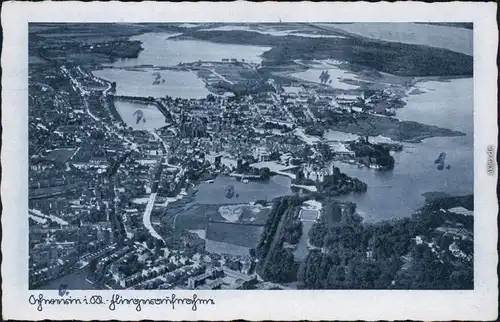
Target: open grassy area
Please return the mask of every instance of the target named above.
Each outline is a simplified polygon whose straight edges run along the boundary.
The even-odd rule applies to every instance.
[[[167,214],[162,217],[162,222],[166,224],[172,224],[175,217],[175,230],[184,230],[205,229],[206,221],[207,219],[216,220],[224,220],[224,218],[220,215],[218,211],[219,205],[194,205],[185,210],[179,209],[176,213],[175,210],[171,211],[167,210]]]
[[[234,223],[224,222],[214,222],[209,222],[206,234],[206,239],[221,242],[252,248],[258,244],[261,235],[263,231],[264,227],[251,224]]]
[[[163,225],[174,226],[174,219],[175,221],[175,230],[181,231],[184,230],[192,230],[205,229],[206,227],[207,220],[224,222],[226,220],[220,215],[219,208],[222,206],[227,206],[229,205],[211,204],[196,204],[188,206],[181,202],[177,202],[168,205],[166,212],[161,217],[161,222]],[[243,208],[237,223],[245,223],[257,225],[264,225],[269,215],[270,208],[260,208],[258,212],[253,206],[241,205]]]
[[[240,256],[249,256],[251,247],[241,246],[229,243],[216,241],[212,240],[205,240],[205,247],[206,251],[210,253],[225,254],[230,254]]]

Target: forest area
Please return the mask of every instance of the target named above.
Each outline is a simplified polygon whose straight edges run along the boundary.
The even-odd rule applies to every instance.
[[[444,197],[431,200],[422,208],[410,217],[391,221],[376,223],[364,223],[361,217],[357,215],[343,216],[341,220],[328,220],[326,216],[314,224],[308,235],[310,243],[313,247],[304,261],[300,262],[294,258],[293,249],[285,246],[301,237],[294,233],[299,226],[294,218],[303,199],[295,196],[275,200],[270,216],[255,254],[259,261],[258,272],[264,279],[279,283],[297,282],[298,287],[304,289],[473,289],[473,217],[444,210],[443,205],[447,207],[460,206],[473,209],[472,196],[460,197]],[[328,204],[327,211],[338,208]]]
[[[419,45],[380,41],[351,35],[347,38],[309,38],[290,35],[281,37],[241,30],[221,31],[213,30],[207,31],[195,30],[176,37],[178,39],[197,39],[221,43],[240,44],[262,46],[269,46],[273,48],[262,55],[265,60],[262,66],[281,66],[292,62],[297,59],[312,60],[330,59],[343,60],[355,65],[365,66],[383,72],[401,76],[471,76],[473,71],[473,60],[471,56],[447,50]]]
[[[321,250],[312,251],[299,268],[298,277],[301,286],[305,288],[350,289],[473,289],[473,242],[471,237],[473,230],[473,217],[445,211],[440,207],[443,203],[452,205],[451,201],[433,201],[409,218],[374,224],[363,224],[361,220],[355,219],[329,226],[323,221],[316,223],[309,233],[310,242]]]

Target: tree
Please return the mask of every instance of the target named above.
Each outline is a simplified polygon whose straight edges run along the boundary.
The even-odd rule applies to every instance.
[[[268,279],[274,282],[283,283],[292,282],[297,280],[298,264],[294,260],[293,254],[291,250],[287,249],[279,248],[281,249],[275,249],[272,255],[263,272],[263,276]]]
[[[259,170],[259,174],[263,180],[269,180],[269,179],[271,176],[271,172],[269,168],[268,167],[264,167]]]
[[[285,228],[284,237],[284,241],[290,244],[297,244],[299,241],[302,234],[302,222],[300,221],[296,221],[291,223]]]
[[[98,261],[98,259],[97,258],[93,258],[93,259],[89,261],[89,263],[87,267],[88,272],[92,275],[95,274],[96,269]]]
[[[141,243],[146,241],[147,239],[147,234],[145,232],[141,231],[135,234],[135,236],[136,240]]]
[[[155,239],[154,244],[155,244],[155,248],[161,248],[165,246],[165,244],[163,240],[159,239]]]
[[[309,236],[309,240],[311,244],[317,247],[323,247],[323,245],[325,238],[327,234],[327,229],[324,223],[322,222],[315,222],[312,227],[308,234]]]
[[[155,256],[159,257],[162,256],[162,248],[157,246],[154,249]]]
[[[471,267],[460,266],[458,270],[452,272],[450,276],[451,287],[454,289],[471,289],[474,287],[473,278],[473,271]]]
[[[277,151],[273,151],[270,155],[270,159],[273,160],[279,160],[280,156],[280,153]]]

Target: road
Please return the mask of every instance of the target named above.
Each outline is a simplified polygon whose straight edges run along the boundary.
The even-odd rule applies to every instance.
[[[231,84],[232,85],[234,85],[234,83],[235,82],[231,81],[222,75],[218,73],[213,69],[200,67],[199,69],[208,71],[220,78],[222,80]],[[193,70],[189,69],[197,78],[198,76]]]
[[[154,180],[151,189],[151,193],[143,215],[143,223],[146,228],[151,235],[156,239],[164,240],[156,231],[153,227],[151,221],[151,213],[154,207],[157,195],[158,187],[161,175],[163,169],[163,165],[164,157],[162,157],[155,166],[157,167],[153,180]]]
[[[143,215],[143,223],[146,228],[153,238],[161,240],[165,241],[163,239],[156,231],[152,226],[151,219],[151,213],[154,207],[155,202],[157,194],[156,192],[152,193],[151,192],[145,211]]]
[[[234,83],[234,82],[227,79],[227,78],[222,75],[218,73],[213,69],[206,69],[208,70],[223,80],[233,85]]]
[[[41,212],[41,211],[34,209],[28,209],[28,212],[31,214],[42,218],[49,219],[61,225],[68,225],[68,222],[56,216],[52,215],[46,215]]]
[[[151,134],[161,142],[164,150],[164,157],[166,165],[169,167],[180,169],[180,171],[178,174],[179,178],[183,176],[186,170],[187,169],[180,167],[182,166],[175,165],[168,163],[168,154],[169,148],[164,139],[159,136],[154,130],[150,130]],[[167,198],[163,206],[165,208],[167,207],[169,203],[180,199],[184,196],[181,192],[180,194],[173,198]],[[177,216],[176,214],[173,221],[172,228],[175,229],[175,223]],[[149,221],[149,226],[154,230],[150,223]]]
[[[162,157],[157,164],[158,168],[154,176],[154,181],[147,205],[143,215],[143,224],[149,232],[154,238],[164,240],[153,228],[151,222],[151,215],[156,199],[158,186],[163,166],[162,163],[165,161],[168,166],[180,169],[179,176],[183,176],[185,169],[180,166],[174,165],[168,163],[168,154],[169,148],[165,141],[153,130],[149,131],[157,140],[161,142],[163,149],[163,153]],[[83,97],[86,112],[92,119],[99,123],[110,132],[122,139],[124,147],[127,149],[138,151],[138,146],[134,143],[119,133],[117,131],[114,127],[108,125],[90,111],[88,97],[90,93],[70,74],[66,67],[62,66],[61,70],[66,77],[69,78],[74,90],[79,93]],[[111,84],[108,84],[108,88],[104,90],[103,95],[106,96],[111,88]],[[81,69],[77,69],[82,73]]]
[[[137,144],[124,137],[124,136],[117,132],[115,128],[111,127],[96,116],[90,111],[88,98],[91,93],[83,87],[75,78],[74,79],[64,65],[60,68],[62,72],[70,81],[74,90],[80,94],[83,99],[85,110],[88,115],[97,122],[101,123],[102,126],[105,127],[108,132],[112,133],[120,138],[124,142],[124,146],[127,150],[131,149],[135,151],[139,151]],[[107,92],[110,88],[104,91]]]
[[[154,130],[150,130],[150,132],[157,140],[161,142],[163,149],[163,154],[158,166],[159,167],[155,175],[155,181],[153,185],[151,193],[143,217],[143,223],[146,228],[149,232],[154,238],[164,240],[156,231],[153,227],[151,221],[151,213],[153,209],[156,198],[159,180],[161,175],[162,167],[162,163],[165,162],[167,166],[175,168],[180,169],[178,176],[182,176],[186,170],[180,166],[174,165],[168,163],[168,154],[169,148],[166,142]],[[167,198],[166,202],[162,205],[165,209],[170,201],[182,198],[183,194],[179,194],[176,198]]]

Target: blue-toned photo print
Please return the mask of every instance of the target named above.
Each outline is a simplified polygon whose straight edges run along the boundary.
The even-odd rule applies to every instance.
[[[28,44],[29,140],[29,290],[301,290],[305,289],[438,290],[474,290],[474,152],[473,23],[380,23],[280,22],[267,23],[30,23]]]

